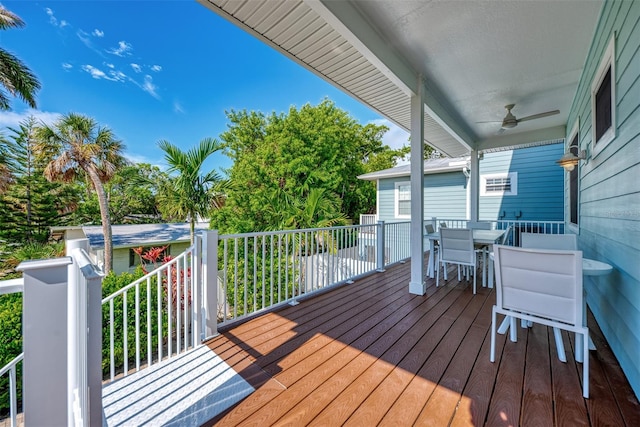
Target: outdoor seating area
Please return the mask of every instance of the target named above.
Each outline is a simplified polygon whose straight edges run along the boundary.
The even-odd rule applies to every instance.
[[[257,390],[206,425],[272,424],[368,425],[527,425],[534,421],[541,425],[639,425],[640,408],[626,379],[593,318],[588,318],[589,328],[598,349],[589,353],[590,399],[582,398],[582,365],[573,358],[576,343],[572,333],[562,332],[568,361],[563,364],[557,357],[552,329],[539,323],[519,331],[518,342],[512,342],[501,334],[497,334],[495,363],[490,362],[491,312],[496,299],[494,289],[478,287],[477,294],[473,295],[471,283],[458,281],[453,265],[449,265],[449,281],[437,288],[434,279],[428,278],[426,296],[411,295],[405,291],[410,269],[410,262],[391,266],[386,270],[305,300],[298,305],[269,313],[226,329],[206,344]]]

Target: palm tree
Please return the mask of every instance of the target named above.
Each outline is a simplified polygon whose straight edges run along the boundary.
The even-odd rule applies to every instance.
[[[45,177],[50,181],[72,182],[79,178],[87,178],[97,193],[101,216],[104,239],[104,271],[106,275],[112,270],[112,235],[108,204],[103,184],[113,176],[117,169],[127,164],[122,154],[125,147],[115,136],[109,128],[98,126],[95,120],[89,117],[73,113],[69,113],[60,118],[53,126],[43,125],[37,129],[36,133],[38,142],[36,147],[38,154],[48,160],[44,171]]]
[[[9,98],[5,92],[9,92],[13,96],[18,96],[32,108],[36,108],[35,94],[40,88],[40,84],[36,77],[27,66],[11,53],[0,47],[0,84],[6,91],[0,90],[0,110],[6,110],[10,109],[10,105]],[[24,27],[25,23],[17,16],[2,6],[0,6],[0,30]]]
[[[225,181],[213,170],[203,175],[201,170],[204,163],[208,157],[222,148],[218,141],[212,138],[204,138],[199,145],[186,152],[181,151],[178,147],[165,140],[158,141],[158,145],[165,153],[165,159],[169,166],[168,173],[177,172],[177,176],[172,177],[169,183],[160,196],[158,201],[162,204],[161,209],[172,216],[180,218],[189,218],[190,224],[191,243],[194,241],[195,225],[197,218],[208,216],[212,208],[219,207],[221,191]]]

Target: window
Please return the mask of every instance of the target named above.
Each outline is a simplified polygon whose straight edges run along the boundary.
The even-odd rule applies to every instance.
[[[611,40],[604,54],[596,73],[592,84],[591,97],[591,101],[593,144],[593,156],[597,155],[615,136],[615,35]]]
[[[577,167],[569,172],[569,223],[578,227],[579,216],[578,215],[578,175],[579,167]],[[570,152],[576,155],[578,154],[579,137],[578,126],[576,124],[570,135],[569,142],[570,140],[569,146],[575,145],[576,147],[571,148]]]
[[[504,174],[481,175],[480,192],[481,196],[506,196],[517,195],[517,172],[512,172]]]
[[[410,182],[399,182],[395,184],[395,218],[409,218],[411,213],[411,191]]]

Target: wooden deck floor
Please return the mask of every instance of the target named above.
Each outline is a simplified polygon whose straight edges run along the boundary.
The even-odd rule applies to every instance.
[[[445,286],[435,288],[435,281],[429,281],[426,296],[409,295],[408,288],[410,272],[409,263],[402,264],[279,311],[266,314],[225,331],[207,344],[257,390],[208,424],[224,426],[246,425],[391,426],[426,425],[552,426],[581,425],[640,426],[640,406],[593,318],[588,321],[597,350],[590,355],[590,399],[583,399],[581,389],[582,366],[573,360],[573,337],[563,334],[568,363],[558,361],[552,331],[538,324],[528,330],[518,328],[518,343],[513,343],[499,334],[496,363],[489,362],[491,309],[495,299],[494,291],[480,287],[475,297],[469,283],[452,278]]]

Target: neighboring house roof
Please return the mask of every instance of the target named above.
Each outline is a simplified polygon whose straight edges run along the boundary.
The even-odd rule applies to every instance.
[[[190,223],[160,223],[156,224],[112,225],[112,239],[114,248],[159,245],[178,242],[186,242],[190,241]],[[89,243],[92,248],[100,248],[104,247],[104,239],[101,226],[84,226],[82,228],[84,233],[89,240]],[[209,229],[209,223],[196,223],[195,227],[196,231]]]
[[[424,160],[424,174],[430,174],[455,171],[461,171],[469,167],[469,157],[460,157],[456,158],[443,158]],[[392,168],[374,172],[372,172],[358,176],[358,179],[374,181],[383,178],[389,178],[406,176],[410,176],[410,163]]]

